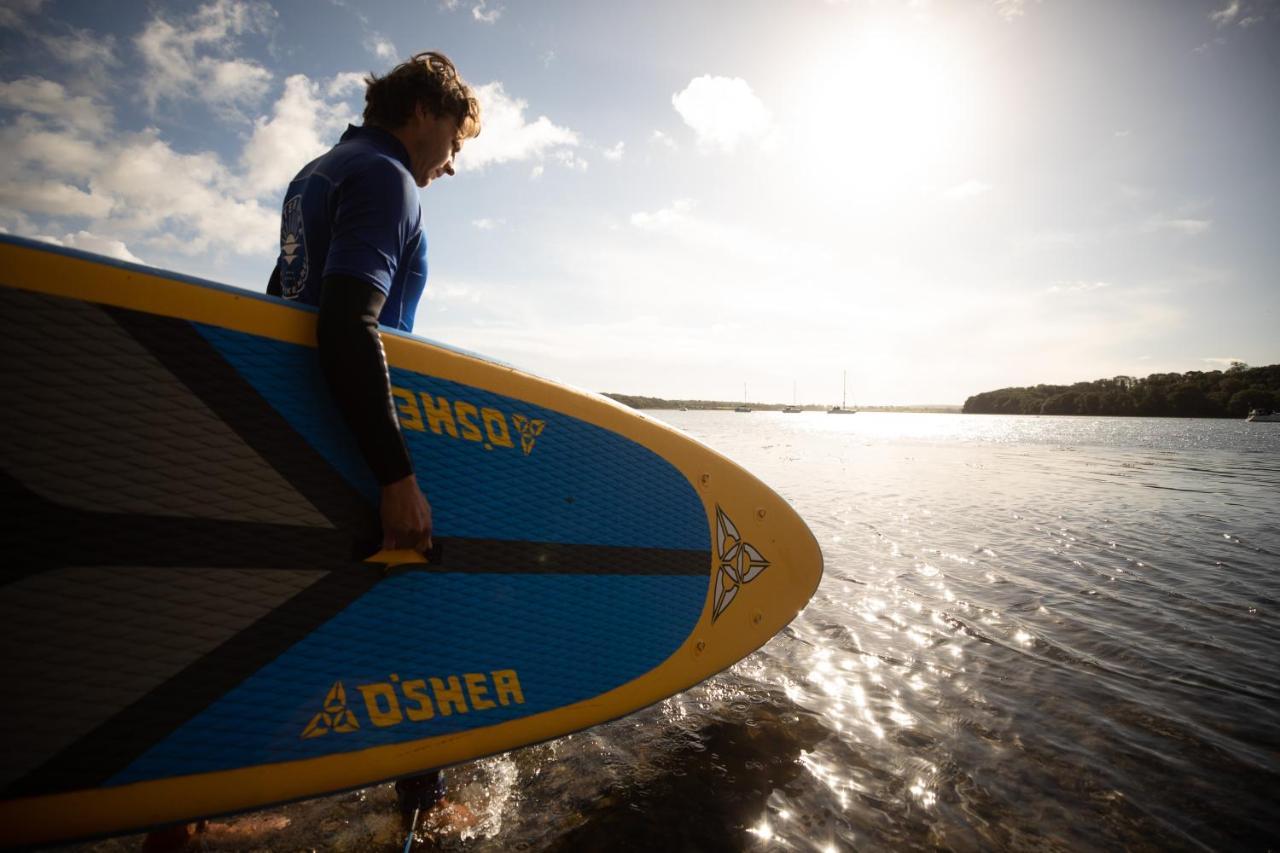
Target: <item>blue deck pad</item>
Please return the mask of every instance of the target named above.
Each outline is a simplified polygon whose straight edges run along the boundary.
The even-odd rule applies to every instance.
[[[388,579],[168,737],[111,780],[112,785],[334,754],[468,730],[559,708],[601,694],[656,668],[675,651],[695,627],[706,597],[706,576],[509,575],[413,572]],[[448,700],[451,675],[459,689],[452,705]],[[436,698],[431,678],[438,678],[445,699]],[[468,689],[466,675],[473,675],[474,695]],[[429,705],[409,697],[427,695]]]
[[[688,480],[666,460],[625,437],[564,414],[513,398],[393,367],[391,377],[403,431],[417,471],[431,501],[437,530],[440,536],[655,548],[709,550],[709,525],[701,501]],[[324,388],[314,349],[198,324],[199,329],[244,377],[338,470],[374,501],[377,489]]]
[[[200,323],[192,323],[197,331],[216,348],[229,363],[311,444],[313,448],[370,502],[376,504],[379,492],[377,482],[362,459],[357,445],[330,396],[314,348],[296,345]]]

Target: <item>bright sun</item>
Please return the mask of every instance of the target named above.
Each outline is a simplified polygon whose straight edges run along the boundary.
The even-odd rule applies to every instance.
[[[953,157],[972,109],[963,75],[951,50],[939,36],[917,31],[884,27],[868,29],[830,49],[812,63],[794,127],[800,137],[794,147],[805,154],[804,167],[829,180],[872,192],[900,188],[903,182],[921,179]]]

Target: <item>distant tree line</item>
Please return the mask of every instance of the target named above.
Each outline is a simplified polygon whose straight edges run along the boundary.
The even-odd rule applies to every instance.
[[[1233,362],[1226,371],[1151,374],[1144,378],[1121,376],[1064,386],[1046,385],[1002,389],[980,393],[968,398],[963,406],[963,413],[1100,415],[1186,417],[1245,417],[1251,408],[1280,409],[1280,365],[1251,367],[1241,362]]]
[[[652,410],[685,408],[715,410],[731,409],[744,404],[740,402],[708,400],[672,400],[647,396],[622,394],[613,392],[605,392],[603,395],[632,408]],[[750,403],[752,410],[780,410],[788,404],[781,403]],[[824,407],[813,405],[799,407],[806,410],[822,411]]]
[[[605,396],[631,408],[649,410],[679,409],[686,408],[692,410],[731,410],[744,404],[735,401],[697,400],[673,400],[648,396],[622,394],[614,392],[603,392]],[[860,411],[895,412],[958,413],[961,407],[950,405],[902,405],[900,406],[849,406]],[[753,402],[747,405],[754,411],[781,411],[791,404]],[[828,407],[823,405],[808,404],[798,406],[802,411],[817,412],[826,412]]]

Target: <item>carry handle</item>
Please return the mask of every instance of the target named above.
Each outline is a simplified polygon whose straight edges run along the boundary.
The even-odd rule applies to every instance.
[[[430,557],[412,549],[389,549],[379,551],[365,558],[363,562],[381,564],[388,566],[393,566],[415,564],[426,564],[430,562]]]
[[[385,573],[389,574],[399,570],[408,570],[433,565],[442,566],[446,541],[436,536],[432,542],[432,546],[425,554],[413,549],[379,549],[363,559],[363,563],[381,565]],[[373,550],[371,542],[369,550]]]

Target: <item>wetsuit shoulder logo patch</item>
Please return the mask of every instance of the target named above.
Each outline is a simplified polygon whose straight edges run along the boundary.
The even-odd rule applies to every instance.
[[[304,289],[308,279],[309,267],[302,209],[302,196],[298,194],[288,199],[285,203],[283,210],[280,242],[281,246],[281,288],[282,296],[287,299],[296,299]]]

